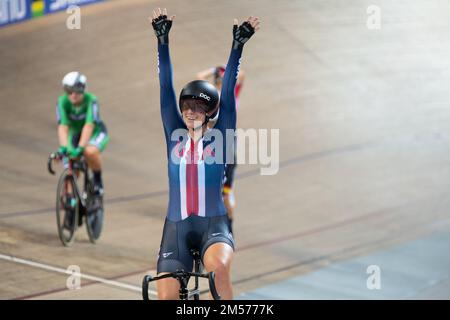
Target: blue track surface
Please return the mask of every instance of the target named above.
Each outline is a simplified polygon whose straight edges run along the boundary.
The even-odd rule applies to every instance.
[[[263,287],[251,292],[240,295],[236,299],[450,299],[450,231],[436,233],[405,244],[369,255],[331,265],[312,273],[304,275]],[[367,267],[376,264],[380,269],[380,289],[367,289],[367,279],[371,276],[367,272]]]

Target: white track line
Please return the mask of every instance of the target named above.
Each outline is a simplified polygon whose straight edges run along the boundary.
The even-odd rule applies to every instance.
[[[0,259],[1,259],[13,262],[30,266],[50,271],[52,271],[69,275],[74,275],[71,271],[60,268],[40,263],[11,256],[7,255],[0,254]],[[136,292],[142,292],[142,288],[112,280],[105,279],[98,277],[86,274],[80,273],[81,274],[75,273],[75,275],[78,275],[82,278],[102,283],[107,285],[114,286],[129,290]],[[149,293],[156,296],[156,292],[152,290],[149,290]]]

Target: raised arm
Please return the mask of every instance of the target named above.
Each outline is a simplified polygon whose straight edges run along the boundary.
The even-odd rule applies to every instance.
[[[216,126],[220,129],[234,129],[236,125],[235,93],[235,87],[238,76],[243,46],[258,29],[259,31],[259,26],[260,22],[258,17],[249,17],[245,22],[238,27],[238,23],[237,19],[234,20],[233,33],[233,46],[229,58],[223,80],[222,90],[221,91],[220,112],[218,122]]]
[[[173,20],[175,16],[167,17],[167,11],[165,8],[163,11],[159,8],[153,11],[153,19],[150,20],[158,40],[158,69],[160,84],[160,97],[161,113],[166,139],[170,140],[170,136],[173,130],[183,127],[184,123],[179,115],[175,91],[173,85],[173,74],[169,51],[169,33]]]

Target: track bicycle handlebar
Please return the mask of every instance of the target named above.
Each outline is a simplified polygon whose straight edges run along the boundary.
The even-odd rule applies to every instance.
[[[76,158],[71,158],[67,155],[56,152],[55,153],[51,153],[48,158],[47,167],[49,173],[53,175],[56,173],[53,169],[52,165],[54,160],[61,160],[67,157],[70,161],[74,163],[74,167],[78,169],[84,170],[85,166],[85,160],[83,156]]]
[[[182,270],[176,270],[178,271],[154,277],[147,275],[145,276],[143,282],[142,290],[144,300],[149,300],[148,293],[148,285],[150,282],[157,281],[162,279],[171,277],[177,279],[180,283],[184,283],[188,284],[186,280],[193,276],[193,277],[208,278],[210,292],[214,300],[220,300],[221,298],[217,291],[215,284],[215,275],[213,271],[207,274],[204,274],[192,272],[186,272]]]

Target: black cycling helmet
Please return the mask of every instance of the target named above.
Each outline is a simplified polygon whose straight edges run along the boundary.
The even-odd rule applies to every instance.
[[[206,108],[205,112],[210,115],[214,114],[217,110],[219,105],[219,94],[216,88],[212,84],[207,81],[201,80],[197,80],[190,82],[184,86],[180,94],[179,103],[180,113],[184,99],[193,99],[201,101],[205,103]]]

